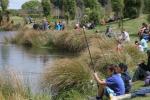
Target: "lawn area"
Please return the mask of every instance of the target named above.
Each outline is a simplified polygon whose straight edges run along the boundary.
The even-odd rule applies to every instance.
[[[10,19],[14,21],[14,24],[23,24],[24,20],[23,17],[15,16],[11,16],[11,18]]]
[[[125,19],[124,22],[124,28],[128,33],[129,31],[130,37],[132,38],[133,42],[137,36],[138,29],[140,28],[143,22],[147,23],[146,17],[148,16],[146,15],[141,15],[139,18],[130,20],[129,19]],[[102,26],[97,26],[95,30],[99,30],[101,32],[105,32],[106,30],[106,26],[110,25],[115,33],[120,33],[120,28],[119,30],[118,23],[116,22],[112,22],[114,23],[110,23],[106,25]]]
[[[134,41],[138,39],[137,34],[137,33],[143,22],[147,23],[146,16],[147,18],[147,15],[144,15],[140,16],[140,17],[136,19],[129,20],[125,19],[127,20],[124,20],[124,29],[128,32],[129,32],[131,40],[132,41]],[[120,33],[120,28],[119,30],[118,24],[116,21],[115,23],[111,23],[103,26],[97,26],[95,30],[93,31],[98,30],[101,32],[105,32],[106,31],[106,27],[109,25],[110,25],[115,33]],[[134,83],[131,91],[133,92],[134,91],[139,89],[143,87],[144,82],[142,81],[138,81]],[[134,100],[150,100],[150,96],[146,97],[138,97],[131,99]]]
[[[144,82],[142,81],[138,81],[134,83],[133,83],[132,87],[133,85],[131,92],[132,90],[132,92],[141,88],[145,86],[143,86]],[[130,100],[150,100],[150,96],[147,96],[143,97],[137,97]],[[129,100],[131,99],[126,99]]]

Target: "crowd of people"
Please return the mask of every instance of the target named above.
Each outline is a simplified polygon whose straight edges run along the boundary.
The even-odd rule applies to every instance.
[[[38,30],[43,30],[44,31],[52,29],[59,31],[61,31],[65,29],[65,22],[63,21],[57,21],[53,23],[54,22],[49,22],[45,17],[40,23],[36,23],[34,20],[34,23],[31,19],[31,17],[29,17],[30,21],[29,19],[29,23],[26,24],[30,24],[33,23],[33,29]]]
[[[98,90],[98,94],[96,98],[96,100],[102,100],[102,99],[104,95],[112,100],[113,100],[112,98],[123,95],[128,94],[130,94],[131,99],[133,97],[135,97],[141,95],[145,95],[146,93],[150,93],[150,88],[143,88],[138,90],[133,93],[130,93],[130,92],[133,82],[140,80],[144,81],[144,85],[149,87],[150,83],[150,51],[148,47],[148,43],[150,40],[150,26],[146,25],[148,24],[143,23],[141,28],[140,29],[139,33],[138,31],[139,40],[136,40],[135,43],[135,48],[137,48],[140,52],[144,52],[147,53],[147,58],[148,56],[147,63],[146,65],[145,61],[141,61],[138,65],[132,78],[129,74],[127,65],[123,63],[121,63],[118,65],[112,64],[107,66],[106,71],[108,76],[105,80],[100,78],[99,78],[97,73],[94,73],[94,77],[97,82],[99,86]],[[118,43],[117,48],[117,50],[121,50],[123,47],[123,43],[129,43],[130,41],[129,33],[124,29],[121,32],[120,36],[117,39]],[[112,37],[113,31],[111,27],[109,26],[108,25],[105,34],[106,36],[111,37]],[[117,100],[116,98],[115,100]]]
[[[148,43],[150,40],[150,26],[146,25],[148,24],[143,23],[141,28],[140,28],[138,32],[139,40],[136,40],[135,43],[135,48],[136,48],[141,52],[147,52],[148,49],[149,51]],[[117,35],[114,31],[113,33],[113,30],[111,26],[107,26],[106,30],[105,35],[110,38],[113,37],[117,38],[117,44],[118,42],[117,47],[117,51],[121,51],[123,48],[123,44],[126,43],[130,42],[131,41],[130,38],[129,33],[124,29],[122,30],[120,35],[118,37]]]
[[[63,22],[59,21],[60,22],[55,22],[54,26],[51,25],[50,22],[46,21],[48,20],[43,20],[41,24],[37,24],[35,22],[33,25],[33,29],[37,29],[36,30],[38,29],[45,30],[43,31],[52,29],[53,26],[55,30],[60,31],[65,29],[65,24]]]

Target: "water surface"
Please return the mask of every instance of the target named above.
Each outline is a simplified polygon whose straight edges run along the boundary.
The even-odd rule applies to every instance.
[[[9,44],[5,44],[4,45],[3,40],[5,36],[10,37],[15,36],[13,35],[17,32],[0,32],[0,69],[3,70],[9,70],[7,69],[14,71],[18,76],[22,76],[23,74],[23,80],[25,80],[25,83],[32,87],[32,90],[37,90],[37,87],[39,87],[40,79],[44,71],[44,67],[47,65],[51,66],[53,64],[54,60],[68,56],[73,57],[69,54],[61,52],[57,52],[56,50],[40,49],[34,48],[27,48],[20,46]]]

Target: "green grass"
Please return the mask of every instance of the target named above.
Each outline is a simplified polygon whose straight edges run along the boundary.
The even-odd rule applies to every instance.
[[[148,97],[138,97],[131,100],[150,100],[150,97],[146,96]]]
[[[23,21],[23,17],[15,16],[11,16],[11,18],[9,19],[13,20],[15,25],[18,24],[23,24],[24,20]]]
[[[124,22],[124,30],[125,28],[127,32],[129,32],[131,38],[134,39],[138,36],[137,35],[138,30],[141,26],[143,22],[147,22],[146,17],[147,19],[147,15],[143,15],[139,17],[140,18],[129,20],[130,19],[125,19]],[[119,31],[120,33],[120,30],[118,26],[118,24],[119,23],[116,22],[112,23],[102,26],[97,26],[96,29],[97,30],[104,32],[105,32],[106,28],[107,25],[110,25],[113,29],[113,31],[118,33]]]
[[[131,92],[132,90],[132,92],[141,88],[145,86],[143,84],[145,83],[142,81],[138,81],[134,83],[133,83],[132,87],[133,85]],[[127,99],[130,100],[150,100],[150,96],[146,96],[144,97],[138,97],[131,99]]]

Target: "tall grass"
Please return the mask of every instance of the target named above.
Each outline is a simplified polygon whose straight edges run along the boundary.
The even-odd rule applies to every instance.
[[[17,100],[17,98],[21,100],[25,100],[27,95],[25,88],[24,89],[23,84],[19,77],[13,72],[11,71],[4,71],[6,72],[1,72],[0,77],[0,96],[1,100]]]
[[[0,74],[0,100],[51,100],[51,97],[49,95],[45,94],[41,95],[43,94],[36,94],[36,95],[31,92],[31,89],[28,88],[31,88],[26,86],[23,84],[23,80],[24,81],[22,77],[11,70],[6,70],[8,71],[1,71]]]
[[[18,32],[15,36],[10,39],[11,44],[12,43],[24,45],[37,47],[41,47],[45,45],[46,45],[49,40],[47,35],[49,35],[44,32],[34,30],[32,29],[24,28],[19,31]]]
[[[116,49],[116,45],[111,45],[114,43],[109,44],[108,42],[108,44],[106,43],[105,45],[109,45],[108,48],[104,48],[94,47],[96,46],[90,47],[90,49],[91,53],[94,64],[95,68],[96,66],[97,71],[99,71],[104,74],[105,74],[105,70],[102,68],[106,65],[111,64],[118,64],[122,62],[127,64],[130,69],[136,68],[135,67],[140,61],[146,59],[146,54],[142,53],[136,48],[135,47],[135,46],[130,43],[129,44],[125,44],[125,46],[124,46],[122,51],[118,52]],[[87,50],[82,53],[81,54],[80,59],[89,64],[91,63],[90,57],[88,51],[89,50]]]
[[[16,24],[9,22],[11,21],[7,22],[6,20],[3,20],[3,22],[1,26],[0,25],[0,30],[3,31],[13,31],[17,30],[22,26],[20,24]]]
[[[72,30],[68,31],[64,31],[53,34],[54,35],[53,42],[54,46],[55,46],[63,50],[73,52],[78,52],[82,50],[86,47],[86,43],[85,42],[83,33],[75,30]]]
[[[52,91],[54,88],[58,94],[57,95],[55,99],[57,100],[61,100],[62,98],[66,99],[67,97],[69,98],[73,98],[73,95],[77,94],[75,93],[83,94],[85,97],[86,91],[91,91],[93,88],[90,82],[88,81],[92,80],[91,74],[92,75],[91,71],[93,70],[93,67],[95,67],[97,72],[100,72],[102,76],[104,75],[105,77],[106,73],[105,66],[109,64],[113,64],[126,63],[131,70],[133,68],[138,64],[136,63],[142,59],[145,59],[146,56],[135,48],[135,46],[131,44],[133,43],[124,44],[123,49],[122,51],[118,52],[116,48],[117,48],[117,43],[115,39],[110,39],[103,37],[98,37],[98,38],[94,35],[88,35],[88,42],[90,47],[90,51],[92,56],[92,58],[94,65],[91,65],[91,60],[90,58],[88,49],[86,49],[82,52],[81,52],[79,57],[75,59],[62,59],[55,62],[54,65],[48,67],[45,72],[44,82],[45,87],[52,87]],[[67,36],[61,36],[61,38],[65,37]],[[65,41],[65,40],[66,39],[62,40]]]
[[[10,39],[6,38],[5,39],[6,42],[10,41],[12,43],[31,46],[37,47],[41,47],[46,46],[44,47],[49,47],[54,46],[52,47],[57,48],[61,50],[72,52],[78,52],[82,50],[86,47],[86,43],[85,42],[83,33],[80,31],[73,30],[57,31],[39,31],[31,29],[25,28],[24,28],[20,30],[14,37]]]
[[[90,81],[92,79],[91,74],[92,76],[90,68],[84,63],[75,59],[59,59],[61,60],[56,61],[53,66],[49,67],[48,65],[48,67],[45,71],[46,74],[44,76],[44,85],[42,86],[48,87],[52,87],[52,89],[54,89],[57,94],[56,98],[59,99],[61,98],[61,100],[67,98],[68,94],[69,92],[66,91],[75,92],[76,90],[76,93],[83,94],[85,95],[86,93],[88,94],[92,88],[90,84],[91,84]],[[68,98],[72,98],[73,97],[68,97]]]

